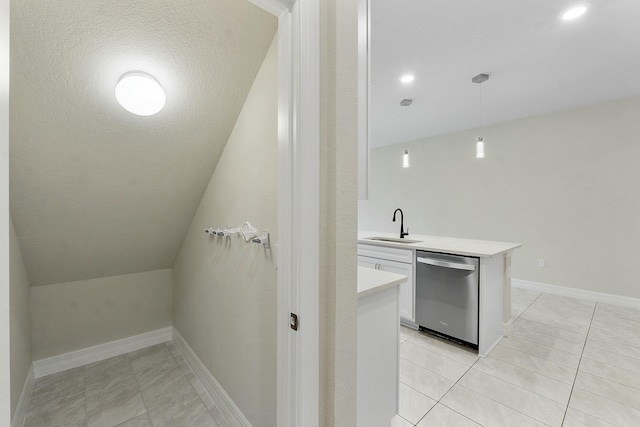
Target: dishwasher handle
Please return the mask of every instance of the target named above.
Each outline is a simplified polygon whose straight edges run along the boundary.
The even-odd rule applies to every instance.
[[[457,263],[440,260],[429,258],[417,257],[417,262],[435,266],[454,269],[460,270],[475,271],[477,266],[471,264],[467,264]]]

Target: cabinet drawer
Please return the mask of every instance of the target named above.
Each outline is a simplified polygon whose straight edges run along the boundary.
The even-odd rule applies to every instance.
[[[407,249],[393,248],[360,243],[358,246],[358,255],[370,257],[411,264],[413,263],[413,250]]]

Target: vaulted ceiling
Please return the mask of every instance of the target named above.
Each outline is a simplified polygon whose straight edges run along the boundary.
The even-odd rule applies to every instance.
[[[640,94],[638,79],[640,72],[640,38],[637,31],[640,18],[640,1],[626,0],[593,0],[584,2],[572,0],[493,0],[473,1],[405,0],[401,2],[385,0],[371,0],[371,58],[370,143],[375,147],[394,144],[491,124],[588,105]],[[572,21],[560,19],[565,11],[580,4],[588,5],[586,14]],[[489,73],[490,79],[480,85],[472,83],[471,78],[480,73]],[[400,83],[400,76],[414,74],[415,80],[409,84]],[[414,100],[412,106],[404,107],[399,104],[405,98]]]
[[[10,185],[12,217],[32,286],[153,270],[171,267],[204,191],[277,28],[277,19],[245,0],[141,0],[126,2],[105,0],[73,1],[19,0],[11,3]],[[133,116],[117,103],[113,93],[119,76],[134,69],[151,73],[162,85],[167,97],[166,107],[155,116]]]

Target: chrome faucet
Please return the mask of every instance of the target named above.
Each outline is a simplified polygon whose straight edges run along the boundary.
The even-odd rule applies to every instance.
[[[393,216],[393,222],[396,222],[396,214],[399,210],[401,218],[400,234],[400,238],[404,238],[404,236],[409,235],[408,231],[408,227],[406,232],[404,231],[403,220],[403,211],[399,208],[395,210]]]

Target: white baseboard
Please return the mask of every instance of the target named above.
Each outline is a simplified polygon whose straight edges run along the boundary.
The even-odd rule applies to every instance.
[[[35,379],[48,375],[103,360],[171,340],[173,328],[169,327],[129,337],[103,344],[44,359],[33,362],[34,367]]]
[[[640,309],[640,299],[599,292],[591,291],[548,284],[511,278],[511,282],[513,287],[565,296],[586,300],[623,306]]]
[[[251,424],[219,383],[202,362],[177,330],[173,329],[173,341],[185,359],[187,363],[207,392],[211,397],[224,417],[227,421],[229,425],[241,427],[251,427]]]
[[[12,418],[11,427],[23,427],[26,417],[29,403],[35,380],[34,371],[34,367],[32,363],[27,373],[20,397],[15,411]]]

